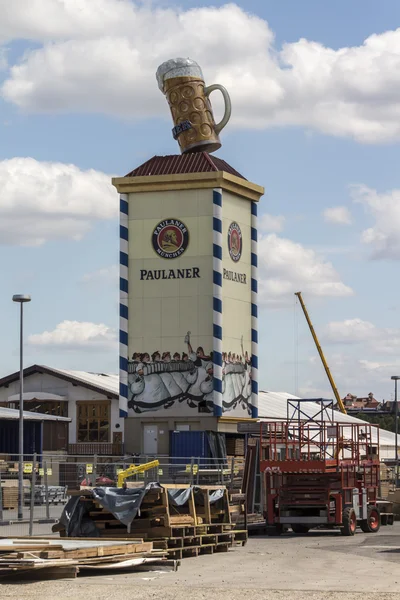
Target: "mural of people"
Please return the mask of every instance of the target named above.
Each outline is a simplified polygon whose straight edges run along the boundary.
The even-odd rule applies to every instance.
[[[135,413],[141,413],[163,409],[169,409],[177,403],[186,403],[190,408],[197,409],[201,405],[202,412],[213,413],[213,392],[214,382],[213,377],[214,367],[211,353],[207,355],[200,345],[195,351],[191,342],[191,334],[189,330],[184,339],[187,349],[187,353],[165,351],[161,354],[157,349],[151,355],[147,352],[134,352],[129,363],[129,398],[128,405]],[[249,402],[251,398],[251,360],[248,353],[244,351],[242,338],[242,351],[241,355],[229,352],[223,354],[222,387],[223,410],[228,411],[240,407],[250,415]]]

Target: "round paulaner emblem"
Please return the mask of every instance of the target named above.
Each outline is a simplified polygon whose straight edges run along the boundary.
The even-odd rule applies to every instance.
[[[180,220],[171,218],[159,222],[153,231],[152,238],[152,244],[155,251],[161,258],[172,259],[181,256],[185,251],[188,246],[189,240],[189,232],[186,226]]]
[[[236,222],[232,222],[229,227],[228,232],[228,248],[229,254],[231,258],[234,262],[238,262],[240,260],[242,252],[242,233],[240,227]]]

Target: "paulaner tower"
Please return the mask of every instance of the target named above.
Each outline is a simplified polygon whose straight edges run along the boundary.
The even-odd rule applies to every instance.
[[[170,453],[171,431],[195,431],[236,432],[239,420],[257,418],[258,390],[257,259],[257,204],[264,191],[262,187],[250,182],[223,160],[209,154],[221,147],[219,133],[229,120],[231,108],[228,92],[219,84],[206,87],[200,67],[191,59],[175,59],[162,64],[157,71],[158,84],[168,101],[174,122],[173,135],[180,145],[181,155],[155,156],[123,177],[112,179],[120,195],[120,412],[125,418],[125,443],[128,451],[155,454]],[[225,98],[225,113],[221,123],[215,124],[209,94],[218,88]]]

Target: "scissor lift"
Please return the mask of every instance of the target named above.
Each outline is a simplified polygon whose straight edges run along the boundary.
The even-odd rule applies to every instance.
[[[288,400],[288,416],[286,421],[260,423],[260,472],[264,474],[264,512],[267,524],[267,530],[270,535],[279,535],[290,526],[294,533],[307,533],[310,529],[319,527],[330,528],[339,527],[344,536],[353,536],[358,524],[364,532],[377,533],[383,520],[385,524],[393,524],[393,514],[385,513],[382,520],[378,497],[380,471],[379,452],[379,428],[368,423],[338,422],[333,419],[333,402],[329,400]]]

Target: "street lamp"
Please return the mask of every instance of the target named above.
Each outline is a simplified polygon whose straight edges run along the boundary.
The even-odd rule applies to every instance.
[[[18,294],[17,295],[13,295],[12,300],[20,304],[20,390],[19,413],[19,457],[18,480],[18,519],[23,519],[23,469],[24,439],[23,405],[23,304],[31,301],[30,295]]]
[[[398,411],[397,388],[397,382],[400,378],[400,376],[392,376],[391,379],[395,381],[395,449],[396,471],[395,469],[396,487],[397,485],[399,476],[398,449]]]

